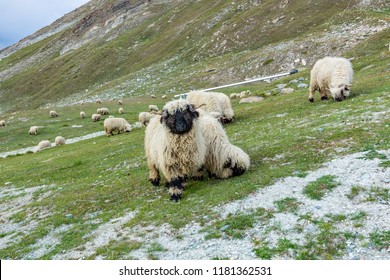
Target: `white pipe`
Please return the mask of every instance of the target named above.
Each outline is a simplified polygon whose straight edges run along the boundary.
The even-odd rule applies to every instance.
[[[240,82],[235,83],[231,84],[214,87],[200,90],[201,91],[210,91],[212,90],[224,88],[238,85],[245,84],[253,82],[265,80],[279,77],[294,74],[298,72],[298,70],[296,69],[294,69],[289,72],[278,74],[277,74],[270,76],[258,78]],[[186,93],[184,94],[175,95],[174,97],[179,97],[181,98],[186,96],[188,94]]]

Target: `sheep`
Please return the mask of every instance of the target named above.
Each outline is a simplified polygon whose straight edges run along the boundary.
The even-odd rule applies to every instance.
[[[92,117],[91,116],[93,122],[100,121],[101,119],[101,114],[93,114]]]
[[[38,133],[38,131],[39,127],[37,126],[31,126],[29,130],[29,134],[32,135],[37,135]]]
[[[55,142],[56,146],[63,145],[65,144],[65,140],[64,137],[60,136],[58,136],[55,138]]]
[[[162,95],[161,99],[162,98],[163,99],[167,99],[167,95]]]
[[[85,112],[81,111],[80,114],[80,118],[83,119],[87,116],[86,115]]]
[[[0,127],[5,127],[5,120],[0,120]]]
[[[118,100],[118,105],[123,105],[123,101],[122,100]]]
[[[114,118],[107,118],[104,122],[104,129],[107,136],[114,135],[113,131],[117,131],[118,133],[119,134],[123,132],[130,132],[132,128],[130,124],[123,118],[116,118],[112,117]]]
[[[48,140],[44,140],[40,142],[39,143],[37,147],[37,151],[40,151],[47,148],[51,148],[52,146],[51,147],[51,142]]]
[[[201,109],[197,109],[200,113],[199,122],[207,147],[206,157],[204,166],[210,177],[220,178],[224,179],[229,177],[242,175],[245,171],[249,169],[250,163],[250,158],[242,149],[230,143],[225,131],[223,128],[221,123],[211,115],[206,112],[203,113]]]
[[[158,186],[160,182],[160,171],[164,175],[171,200],[178,201],[182,196],[184,185],[186,178],[193,176],[201,176],[206,154],[206,144],[201,131],[198,121],[199,113],[195,110],[194,106],[190,104],[184,99],[169,101],[163,108],[162,115],[157,115],[151,119],[145,131],[144,145],[149,173],[149,179],[154,186]]]
[[[156,115],[154,114],[152,114],[148,112],[142,112],[140,113],[139,114],[139,121],[143,126],[147,126],[151,118],[152,118]]]
[[[353,71],[351,62],[347,59],[339,57],[325,57],[317,61],[314,65],[311,71],[311,74],[309,90],[309,101],[314,103],[314,99],[313,95],[316,90],[320,92],[321,100],[327,100],[329,93],[335,101],[341,101],[346,99],[350,94],[350,89],[353,78]]]
[[[98,114],[104,115],[108,115],[109,114],[109,110],[106,108],[98,108],[97,111]]]
[[[58,117],[59,116],[57,112],[53,110],[49,112],[50,117],[55,118],[53,117]]]
[[[118,110],[118,113],[121,114],[119,115],[124,114],[124,110],[121,106]]]
[[[96,102],[98,104],[102,104],[102,101],[99,99],[97,99]]]
[[[158,112],[159,110],[157,106],[155,105],[149,105],[149,112]]]
[[[156,95],[152,94],[149,96],[152,98],[157,98]]]
[[[230,99],[239,99],[240,98],[240,94],[238,93],[233,93],[231,94],[230,95]]]
[[[227,123],[231,122],[234,118],[234,114],[229,97],[222,93],[216,92],[192,91],[188,93],[186,98],[190,104],[192,104],[197,107],[204,106],[203,109],[208,112],[219,112],[222,116],[221,120],[223,123]]]

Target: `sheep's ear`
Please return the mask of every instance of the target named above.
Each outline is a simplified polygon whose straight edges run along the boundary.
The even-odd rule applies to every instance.
[[[166,119],[168,117],[168,113],[166,109],[164,110],[163,110],[161,114],[160,123],[162,123],[164,119]]]
[[[351,85],[345,85],[345,90],[350,90]]]
[[[199,112],[195,109],[195,105],[191,104],[188,104],[188,110],[193,114],[194,114],[195,117],[199,117]]]

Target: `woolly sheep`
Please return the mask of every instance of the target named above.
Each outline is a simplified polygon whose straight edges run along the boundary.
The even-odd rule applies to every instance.
[[[98,104],[102,104],[102,101],[99,99],[97,99],[96,102]]]
[[[38,133],[38,131],[39,127],[37,126],[31,126],[29,130],[29,134],[32,135],[37,135]]]
[[[351,62],[347,59],[339,57],[325,57],[325,58],[318,60],[314,65],[311,71],[311,74],[309,90],[309,101],[311,102],[315,101],[313,95],[316,90],[318,90],[320,94],[322,101],[328,99],[328,95],[330,94],[334,100],[339,101],[345,100],[349,96],[350,92],[350,88],[353,78],[353,71]]]
[[[143,126],[147,126],[151,118],[152,118],[156,115],[154,114],[152,114],[148,112],[142,112],[140,113],[139,114],[139,121]]]
[[[181,198],[186,178],[193,176],[199,176],[202,170],[206,154],[206,145],[198,121],[199,113],[185,99],[169,101],[164,107],[161,116],[158,115],[152,118],[146,129],[144,142],[145,150],[149,172],[149,179],[154,186],[158,186],[160,182],[160,171],[164,175],[170,198],[175,201]]]
[[[80,114],[80,118],[83,119],[87,116],[86,115],[85,112],[81,111]]]
[[[230,143],[227,135],[221,124],[214,117],[207,113],[203,113],[199,108],[200,115],[199,122],[207,147],[206,158],[204,166],[211,177],[221,178],[225,178],[242,175],[245,171],[249,169],[250,163],[250,158],[242,149]]]
[[[149,112],[158,112],[159,110],[157,106],[155,105],[149,105]]]
[[[152,94],[149,96],[152,98],[157,98],[156,95]]]
[[[98,114],[104,115],[108,115],[109,113],[109,112],[108,108],[98,108],[97,111]]]
[[[165,99],[167,98],[167,95],[161,95],[163,96],[160,98]]]
[[[55,118],[53,117],[58,117],[59,116],[57,112],[53,110],[51,111],[50,111],[49,115],[50,113],[50,117]]]
[[[51,147],[51,142],[48,140],[44,140],[40,142],[39,143],[37,147],[37,151],[40,151],[47,148],[51,148],[52,146]]]
[[[95,121],[100,121],[101,119],[101,114],[93,114],[91,118],[92,118],[92,121],[97,122]]]
[[[4,127],[5,125],[5,120],[0,120],[0,127]]]
[[[117,131],[118,133],[119,134],[123,132],[130,132],[132,128],[130,124],[123,118],[116,118],[112,117],[114,118],[107,118],[104,122],[104,129],[107,136],[114,135],[113,131]]]
[[[118,105],[123,105],[123,101],[122,100],[118,100]]]
[[[194,105],[197,107],[202,107],[205,111],[210,112],[219,112],[222,116],[221,120],[223,123],[227,123],[231,122],[234,118],[234,114],[229,97],[222,93],[216,92],[192,91],[188,93],[186,98],[189,103]]]
[[[56,146],[63,145],[65,144],[65,140],[64,137],[60,136],[58,136],[55,138],[55,142]]]
[[[120,115],[124,113],[124,110],[121,106],[118,110],[118,112]]]

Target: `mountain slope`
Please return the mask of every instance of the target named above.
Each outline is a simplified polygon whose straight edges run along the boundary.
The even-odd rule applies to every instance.
[[[105,99],[148,94],[182,93],[192,88],[203,88],[241,80],[248,77],[261,76],[312,64],[320,57],[327,55],[341,55],[357,44],[390,26],[385,1],[209,1],[185,1],[175,0],[148,1],[140,0],[134,1],[122,0],[101,1],[93,0],[14,46],[1,51],[0,71],[1,83],[0,95],[2,99],[0,111],[27,109],[93,100],[98,97]]]

